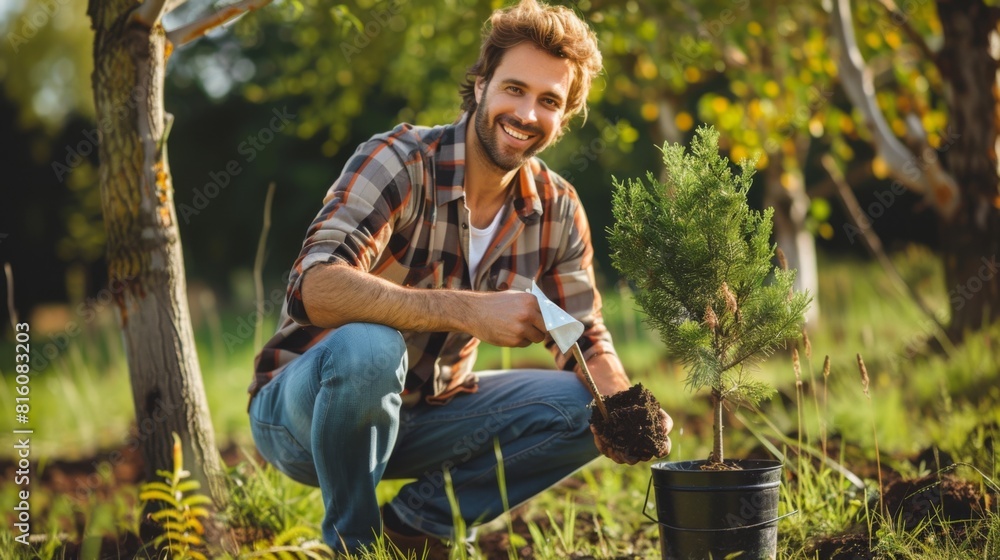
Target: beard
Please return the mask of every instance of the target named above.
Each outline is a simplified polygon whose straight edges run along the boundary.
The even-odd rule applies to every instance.
[[[508,172],[520,167],[543,148],[544,135],[542,130],[534,126],[529,126],[521,124],[511,117],[502,115],[491,119],[487,109],[487,98],[484,93],[482,100],[477,106],[475,117],[475,130],[483,155],[498,169],[504,172]],[[499,124],[506,124],[511,128],[538,136],[536,142],[528,147],[522,152],[511,152],[503,150],[498,135],[507,133],[500,128]]]

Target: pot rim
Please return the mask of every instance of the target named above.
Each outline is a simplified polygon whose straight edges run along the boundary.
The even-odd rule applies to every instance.
[[[723,471],[703,470],[699,467],[709,462],[705,460],[662,461],[651,465],[651,470],[682,472],[700,472],[709,473],[732,472],[755,472],[772,470],[777,467],[780,468],[784,466],[784,462],[773,459],[737,459],[732,462],[740,466],[742,469],[731,471]]]

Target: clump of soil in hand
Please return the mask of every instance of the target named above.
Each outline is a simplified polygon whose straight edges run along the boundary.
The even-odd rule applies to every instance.
[[[653,394],[639,383],[626,390],[603,398],[609,417],[606,421],[597,406],[593,407],[590,422],[599,436],[617,451],[632,457],[643,459],[663,456],[667,450],[668,436],[664,428],[660,413],[661,407]]]

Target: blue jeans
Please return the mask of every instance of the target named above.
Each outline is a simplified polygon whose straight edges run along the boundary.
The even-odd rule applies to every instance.
[[[371,543],[382,525],[374,487],[383,479],[417,479],[403,487],[389,505],[406,524],[427,534],[444,538],[465,537],[453,534],[452,512],[445,491],[444,469],[450,473],[461,516],[469,526],[491,520],[504,512],[498,483],[494,439],[498,440],[504,463],[507,499],[511,508],[541,492],[598,456],[589,427],[591,396],[572,372],[533,370],[480,372],[479,393],[460,395],[443,407],[422,403],[403,409],[401,397],[407,366],[405,345],[399,331],[380,325],[357,323],[340,327],[284,369],[255,396],[250,407],[251,430],[261,455],[278,469],[299,482],[320,487],[326,509],[322,525],[324,540],[336,549],[352,551]]]

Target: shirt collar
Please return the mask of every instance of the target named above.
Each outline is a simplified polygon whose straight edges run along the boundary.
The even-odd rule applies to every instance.
[[[448,126],[441,138],[436,164],[437,185],[437,202],[439,206],[464,197],[464,177],[466,154],[466,134],[469,112],[464,112],[458,121]],[[523,219],[535,214],[542,215],[542,205],[536,186],[535,177],[541,170],[541,165],[536,158],[532,158],[520,168],[514,178],[519,184],[513,190],[513,205],[515,210]]]

